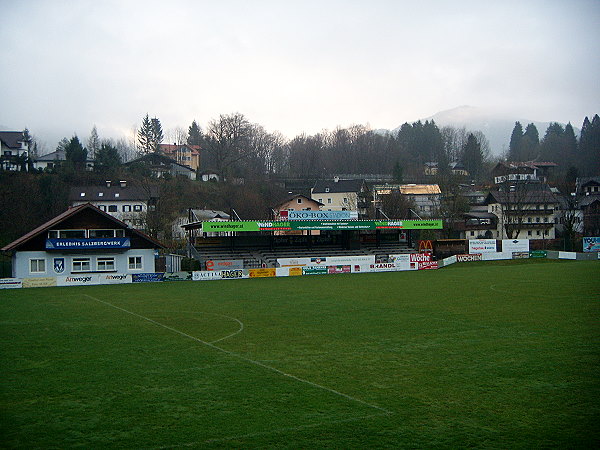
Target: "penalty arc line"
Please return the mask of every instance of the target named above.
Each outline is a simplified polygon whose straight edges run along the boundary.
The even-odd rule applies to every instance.
[[[283,376],[342,397],[388,414],[393,414],[393,412],[379,406],[371,404],[365,401],[333,389],[293,375],[271,366],[217,346],[212,343],[203,340],[166,325],[144,316],[99,299],[88,294],[82,294],[90,299],[126,313],[139,318],[180,335],[186,337],[211,348],[246,362],[269,370],[277,373]]]

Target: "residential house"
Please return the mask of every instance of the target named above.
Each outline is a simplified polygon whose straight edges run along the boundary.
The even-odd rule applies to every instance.
[[[163,247],[161,243],[120,221],[89,203],[85,203],[69,209],[2,248],[1,251],[10,252],[12,256],[12,277],[19,278],[52,277],[61,276],[85,276],[85,280],[91,280],[91,275],[100,275],[106,283],[117,279],[122,275],[149,273],[155,272],[155,251]]]
[[[551,171],[557,164],[550,162],[545,162],[529,161],[525,162],[505,161],[496,164],[491,173],[495,184],[501,184],[507,182],[519,182],[523,181],[546,182]]]
[[[600,236],[600,177],[583,177],[576,180],[576,192],[578,204],[581,209],[583,224],[583,235],[590,237],[595,237]]]
[[[187,165],[183,165],[172,159],[160,153],[150,153],[127,162],[123,165],[132,169],[137,168],[148,171],[153,177],[159,178],[183,176],[187,177],[192,180],[196,180],[196,171]]]
[[[400,194],[407,196],[415,205],[416,211],[414,211],[415,215],[422,217],[433,217],[439,215],[439,208],[441,200],[441,190],[437,184],[403,184],[399,186]]]
[[[316,181],[311,191],[311,199],[323,204],[321,210],[340,211],[348,211],[356,213],[358,219],[367,217],[370,205],[371,195],[370,191],[364,179],[343,180],[335,176],[333,180],[322,180]]]
[[[554,239],[556,235],[555,224],[559,221],[556,212],[559,205],[558,200],[547,184],[539,183],[516,183],[510,186],[503,186],[504,190],[495,190],[490,192],[485,200],[488,208],[488,212],[494,214],[497,218],[497,226],[493,237],[499,239]]]
[[[277,220],[288,220],[290,211],[320,211],[324,204],[311,198],[301,194],[295,194],[273,207],[274,219]],[[308,231],[294,230],[290,230],[286,231],[276,231],[275,234],[298,234],[296,235],[308,234]],[[321,233],[318,231],[312,231],[311,235],[317,235]]]
[[[28,143],[25,139],[24,132],[20,131],[0,131],[0,169],[14,171],[27,170],[27,159],[29,156],[29,147]]]
[[[71,186],[69,200],[71,205],[75,206],[88,203],[92,204],[101,210],[132,227],[143,230],[147,229],[147,215],[148,211],[154,211],[159,197],[157,186],[150,186],[146,187],[138,186],[129,186],[124,179],[118,182],[106,181],[106,185],[96,186]]]
[[[33,162],[34,169],[49,170],[47,171],[53,170],[61,166],[65,163],[67,159],[65,150],[57,150],[53,152],[36,158]],[[87,158],[85,165],[85,171],[93,171],[94,167],[94,160]]]
[[[164,155],[174,160],[179,164],[190,168],[197,171],[200,166],[200,146],[194,145],[194,146],[185,144],[181,145],[173,144],[160,144],[159,151]]]

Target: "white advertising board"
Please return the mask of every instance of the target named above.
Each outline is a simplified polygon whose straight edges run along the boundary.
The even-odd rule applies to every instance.
[[[498,260],[505,260],[512,259],[512,252],[495,252],[493,253],[483,253],[481,258],[485,261]]]
[[[576,252],[568,252],[560,251],[559,254],[559,259],[570,259],[575,260],[576,258]]]
[[[193,271],[192,274],[192,280],[195,281],[208,281],[221,280],[221,271],[219,270],[217,271]]]
[[[132,278],[131,274],[101,274],[97,277],[99,277],[99,284],[125,284],[132,283]]]
[[[22,288],[22,280],[17,278],[1,278],[0,281],[0,289]]]
[[[357,264],[375,264],[375,255],[360,255],[358,256],[346,256],[324,257],[314,257],[292,258],[278,258],[277,261],[280,267],[316,266],[350,265]]]
[[[477,240],[469,240],[469,254],[493,253],[497,251],[496,246],[496,239],[479,239]]]
[[[529,247],[529,239],[502,239],[502,252],[529,252],[530,248]]]
[[[71,286],[78,285],[76,286],[87,285],[93,285],[100,284],[99,275],[97,274],[77,274],[79,275],[64,276],[56,277],[56,286]]]

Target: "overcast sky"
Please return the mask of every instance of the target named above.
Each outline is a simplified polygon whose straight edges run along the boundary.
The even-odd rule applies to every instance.
[[[146,113],[161,120],[164,130],[189,126],[194,119],[203,127],[221,114],[239,112],[270,131],[279,131],[287,137],[355,124],[368,124],[373,128],[392,128],[463,104],[484,107],[535,120],[569,122],[580,128],[583,118],[600,112],[600,0],[550,1],[512,1],[292,0],[135,1],[131,0],[0,0],[0,61],[0,127],[19,131],[26,127],[52,151],[60,138],[77,134],[84,142],[95,124],[101,138],[128,136]]]

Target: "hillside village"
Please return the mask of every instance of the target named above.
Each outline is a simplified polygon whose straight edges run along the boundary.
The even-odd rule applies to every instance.
[[[395,136],[383,136],[366,129],[338,129],[327,136],[303,136],[286,143],[263,131],[249,135],[245,141],[228,141],[229,137],[202,133],[194,121],[184,143],[163,144],[161,130],[152,142],[152,127],[158,120],[145,118],[148,134],[138,131],[138,152],[129,159],[114,143],[91,136],[86,149],[76,136],[64,140],[55,151],[37,156],[31,147],[36,145],[28,131],[0,131],[1,148],[2,240],[3,245],[68,208],[89,203],[131,227],[165,243],[170,252],[184,251],[191,235],[184,225],[205,221],[234,220],[283,220],[290,211],[344,211],[351,220],[443,219],[443,230],[420,232],[430,239],[527,239],[539,241],[538,247],[570,250],[580,247],[582,236],[600,236],[600,184],[598,138],[600,120],[596,114],[591,122],[587,120],[573,150],[564,129],[548,130],[542,141],[532,142],[530,126],[525,132],[517,121],[508,153],[501,158],[490,157],[483,134],[445,128],[440,131],[433,122],[405,124]],[[235,115],[220,118],[233,126],[249,126],[243,117]],[[412,235],[412,243],[422,236]]]

